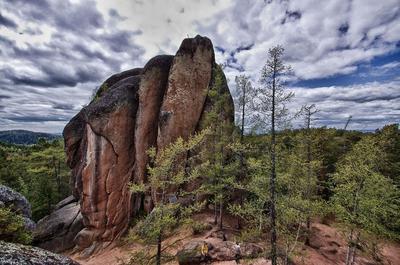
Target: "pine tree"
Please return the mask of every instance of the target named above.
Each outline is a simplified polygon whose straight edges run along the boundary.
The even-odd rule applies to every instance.
[[[201,209],[201,204],[195,201],[189,204],[185,203],[186,199],[192,195],[182,191],[179,188],[186,184],[194,181],[200,177],[200,169],[203,165],[197,162],[191,163],[195,158],[193,155],[188,161],[183,159],[188,152],[196,153],[195,149],[199,147],[208,133],[208,130],[204,130],[185,141],[181,137],[162,150],[156,152],[155,148],[151,148],[148,152],[151,162],[148,168],[149,176],[149,184],[132,184],[131,189],[134,193],[151,191],[154,196],[154,200],[156,204],[152,211],[146,218],[135,227],[135,233],[137,237],[142,239],[149,243],[156,243],[157,247],[156,255],[143,257],[143,264],[147,264],[155,260],[157,265],[161,264],[163,248],[162,244],[167,232],[180,224],[186,222],[193,212]],[[131,262],[138,262],[136,259]]]
[[[235,77],[236,88],[236,92],[237,96],[235,99],[236,106],[239,111],[239,116],[238,121],[240,125],[240,146],[237,145],[235,148],[239,157],[239,170],[238,181],[242,182],[246,179],[247,171],[247,166],[245,163],[245,155],[246,147],[244,141],[245,130],[245,126],[251,127],[252,120],[251,113],[253,113],[254,107],[252,103],[254,98],[256,94],[256,90],[252,85],[249,76],[244,75],[240,75]],[[244,190],[239,188],[238,192],[239,200],[239,204],[243,204]],[[237,220],[237,228],[240,229],[241,228],[240,217]]]
[[[207,109],[203,122],[200,126],[209,128],[210,132],[207,136],[205,145],[203,146],[204,154],[203,160],[208,161],[208,165],[204,172],[205,177],[199,191],[200,192],[211,195],[214,205],[214,223],[219,224],[219,228],[223,229],[223,213],[227,202],[233,189],[233,185],[236,176],[237,168],[230,145],[233,141],[233,124],[229,117],[233,111],[232,106],[229,102],[231,98],[221,66],[218,65],[213,68],[214,82],[208,92],[208,98],[211,108]]]
[[[256,103],[258,120],[260,122],[261,128],[269,128],[271,138],[269,151],[271,164],[270,172],[270,183],[269,187],[270,199],[269,205],[271,232],[271,250],[270,254],[272,265],[277,265],[277,250],[276,197],[276,131],[277,127],[286,125],[288,121],[288,110],[285,105],[295,94],[286,92],[282,78],[284,76],[289,73],[290,68],[283,63],[282,57],[284,52],[284,48],[278,45],[278,46],[271,48],[268,53],[268,59],[261,72],[261,76],[260,80],[261,86],[258,90],[258,94],[256,99]]]
[[[312,124],[313,115],[317,113],[318,111],[315,106],[315,104],[310,105],[305,105],[302,107],[302,111],[305,121],[305,144],[306,154],[307,182],[308,184],[306,188],[306,199],[311,200],[316,195],[317,187],[317,181],[318,181],[316,173],[313,169],[313,163],[312,141],[311,122]],[[305,244],[309,246],[310,244],[311,222],[311,216],[312,215],[308,214],[306,223],[307,233],[306,237]]]

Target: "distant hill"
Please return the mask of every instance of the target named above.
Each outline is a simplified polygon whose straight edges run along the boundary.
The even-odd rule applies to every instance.
[[[55,139],[61,137],[61,135],[38,132],[29,131],[25,130],[9,130],[5,131],[0,131],[0,142],[2,142],[14,144],[21,144],[25,145],[34,144],[41,138],[43,138],[47,140],[50,140]]]

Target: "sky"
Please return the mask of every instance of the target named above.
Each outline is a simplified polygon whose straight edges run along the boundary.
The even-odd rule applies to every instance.
[[[182,40],[199,34],[210,38],[214,45],[217,63],[225,65],[224,71],[229,80],[230,90],[235,94],[234,79],[236,75],[245,74],[250,76],[254,86],[258,85],[260,71],[267,58],[268,49],[279,44],[285,48],[284,61],[293,67],[293,77],[288,86],[296,95],[289,107],[296,110],[304,104],[315,104],[319,110],[312,125],[343,128],[349,116],[353,117],[347,129],[358,130],[374,130],[386,124],[400,122],[400,0],[304,0],[300,1],[280,0],[129,0],[0,0],[0,130],[19,129],[56,133],[61,133],[64,126],[88,102],[94,90],[109,76],[120,71],[143,66],[152,57],[161,54],[175,54]]]

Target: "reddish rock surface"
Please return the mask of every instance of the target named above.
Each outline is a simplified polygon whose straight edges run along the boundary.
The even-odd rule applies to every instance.
[[[131,217],[141,209],[150,211],[153,203],[150,194],[143,196],[129,193],[129,182],[143,183],[147,181],[146,170],[148,159],[146,152],[153,145],[159,150],[180,137],[186,138],[196,131],[204,113],[212,104],[207,97],[207,93],[214,81],[213,73],[216,68],[212,43],[208,38],[197,36],[184,40],[175,56],[157,56],[150,60],[143,69],[137,68],[114,75],[106,80],[91,103],[77,114],[64,129],[65,146],[68,164],[72,170],[72,180],[75,198],[79,199],[85,228],[79,232],[75,238],[75,243],[88,254],[99,248],[106,246],[126,231]],[[229,96],[232,111],[223,116],[226,121],[233,122],[233,103],[224,78],[224,88]]]

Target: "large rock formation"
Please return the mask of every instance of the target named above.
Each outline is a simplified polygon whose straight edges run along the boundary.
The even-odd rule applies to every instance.
[[[90,104],[84,108],[68,123],[63,132],[68,164],[72,169],[75,197],[80,200],[81,213],[83,218],[84,229],[77,234],[74,242],[82,249],[92,249],[106,246],[126,231],[130,218],[141,209],[150,210],[153,203],[149,193],[146,197],[129,192],[129,182],[143,183],[147,181],[146,166],[148,162],[147,149],[152,146],[161,149],[179,137],[187,138],[199,128],[205,112],[213,104],[207,97],[208,90],[214,85],[215,73],[219,66],[215,63],[212,43],[208,38],[197,36],[184,40],[175,56],[156,56],[147,63],[143,69],[137,68],[114,75],[105,81]],[[233,103],[224,76],[224,92],[229,94],[230,111],[223,117],[233,123]]]

